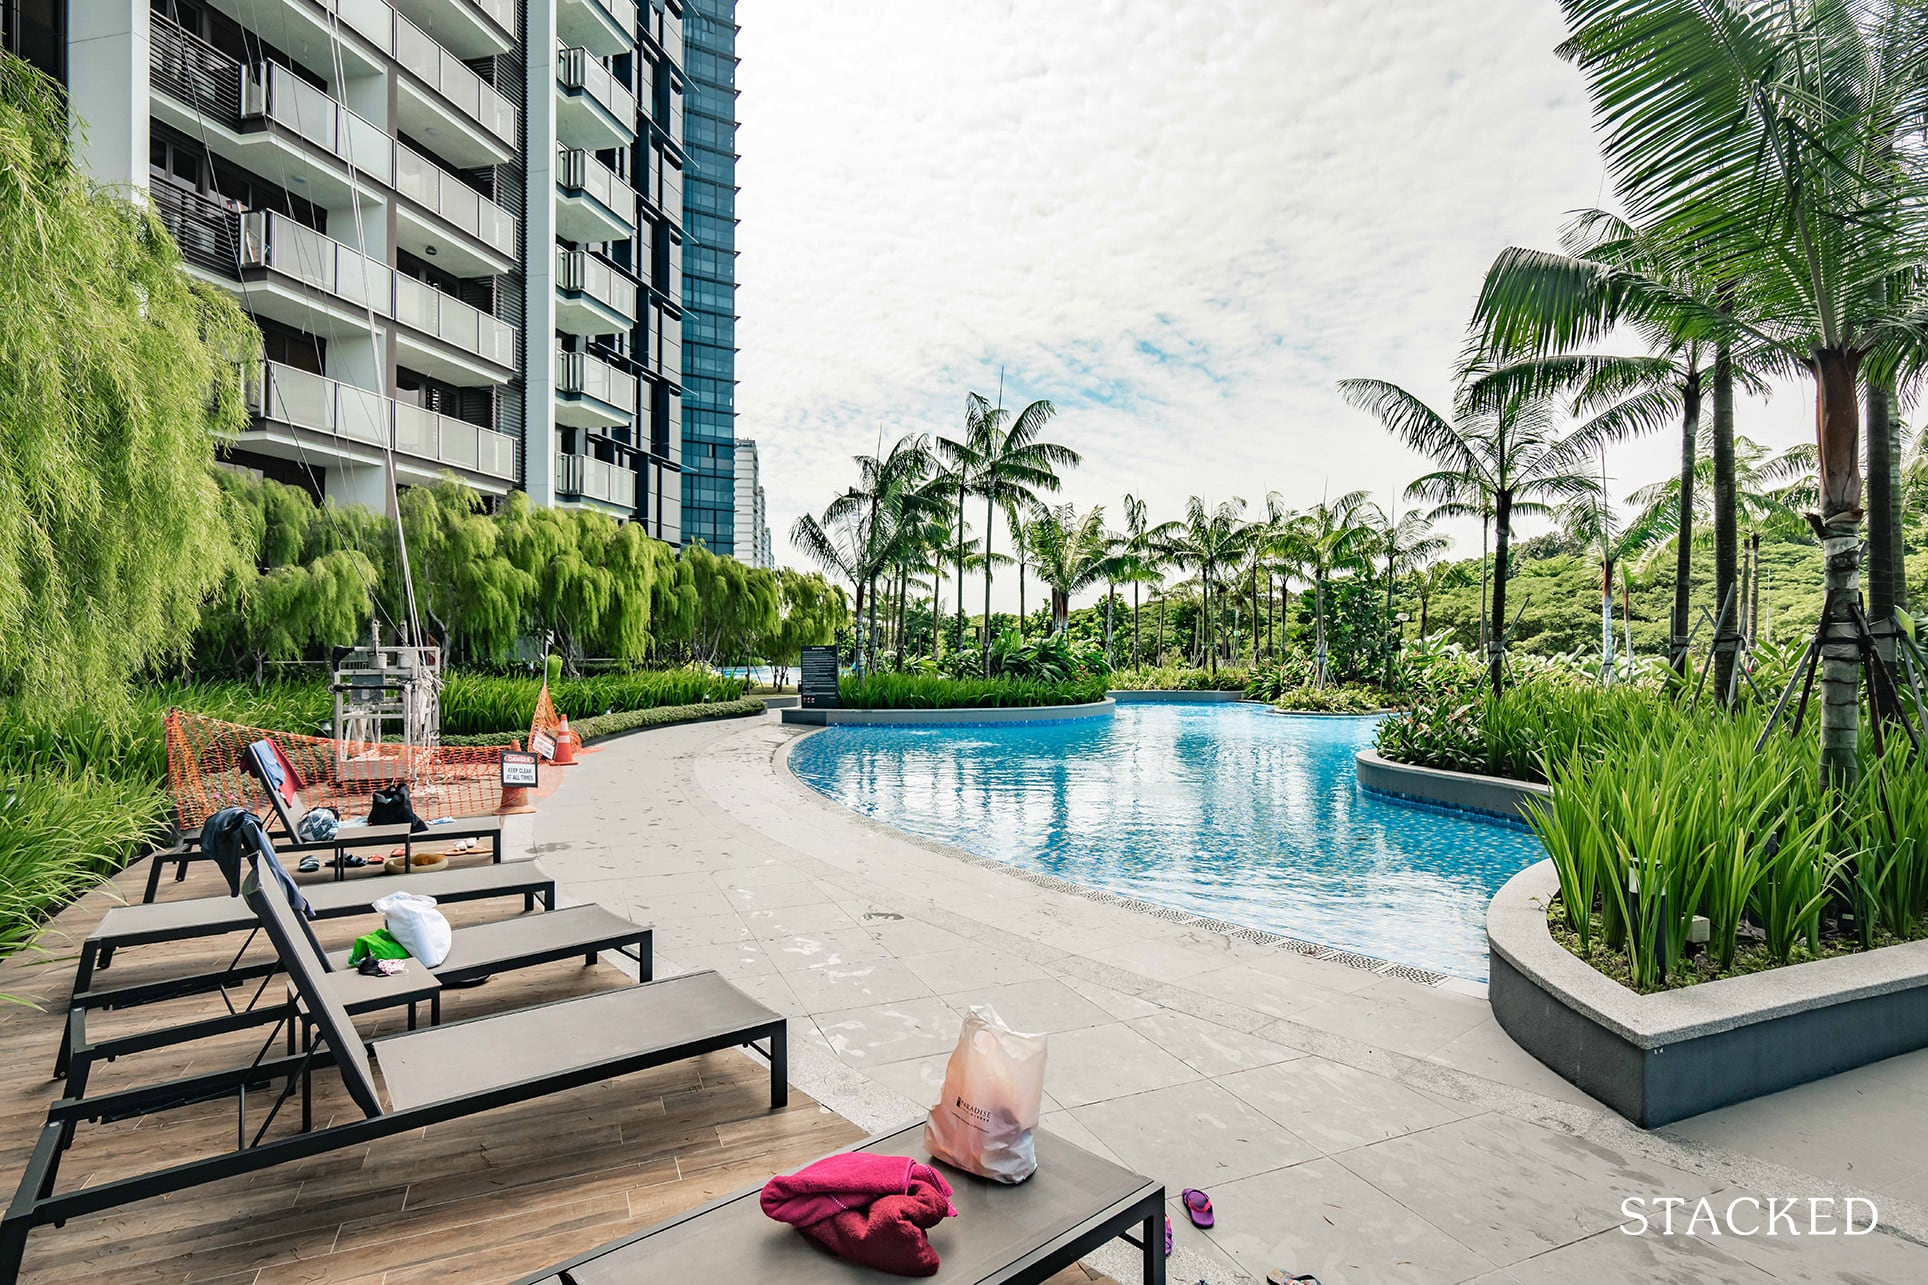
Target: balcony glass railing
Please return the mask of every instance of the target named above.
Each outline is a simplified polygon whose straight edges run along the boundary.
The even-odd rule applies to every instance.
[[[359,307],[369,308],[379,315],[390,316],[393,274],[386,264],[365,255],[279,213],[271,211],[249,211],[240,217],[240,266],[269,268]]]
[[[579,191],[593,198],[633,228],[637,223],[637,195],[633,188],[586,149],[559,149],[557,155],[558,186],[569,191]]]
[[[432,284],[399,274],[395,277],[394,316],[398,321],[504,366],[514,367],[515,337],[512,326],[438,289]]]
[[[637,399],[637,381],[635,376],[618,370],[590,354],[572,351],[558,350],[556,354],[557,390],[589,397],[628,413],[635,412]]]
[[[516,244],[516,219],[505,210],[436,164],[401,143],[395,143],[396,189],[487,244],[499,253],[513,256]]]
[[[558,82],[566,88],[583,91],[607,110],[624,129],[633,131],[636,118],[636,100],[631,91],[617,80],[597,58],[586,50],[579,48],[558,48]]]
[[[519,29],[516,17],[515,0],[470,0],[485,13],[500,27],[507,32],[516,33]]]
[[[517,140],[515,108],[493,87],[485,82],[462,61],[405,18],[391,12],[393,34],[391,50],[397,61],[499,140],[513,148]]]
[[[309,83],[277,63],[260,63],[248,70],[242,93],[242,117],[266,117],[350,163],[355,169],[390,186],[395,182],[393,140],[386,132],[340,104],[325,91]]]
[[[637,286],[607,262],[583,251],[572,251],[558,247],[557,252],[557,288],[569,293],[584,294],[610,308],[625,318],[632,320],[637,316]]]
[[[267,360],[252,387],[254,412],[262,419],[402,451],[415,456],[514,481],[514,440],[506,435],[303,370]]]
[[[632,507],[635,502],[633,486],[635,475],[632,471],[592,457],[576,455],[557,454],[556,482],[558,493],[581,496]],[[625,478],[629,480],[629,495],[623,495],[621,484]]]
[[[398,274],[384,264],[274,211],[253,211],[240,215],[238,265],[272,269],[356,306],[399,321],[503,367],[515,366],[515,332],[512,326],[421,281]]]

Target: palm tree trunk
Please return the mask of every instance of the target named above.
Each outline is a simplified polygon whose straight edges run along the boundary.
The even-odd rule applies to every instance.
[[[1315,573],[1315,685],[1322,689],[1327,685],[1326,644],[1324,601],[1325,572],[1321,567]]]
[[[1019,596],[1018,629],[1020,641],[1024,640],[1025,618],[1026,562],[1020,549],[1018,590]]]
[[[1749,576],[1750,580],[1749,609],[1747,637],[1751,647],[1758,640],[1761,609],[1761,579],[1760,556],[1761,536],[1759,532],[1750,534]]]
[[[855,598],[855,610],[853,619],[856,623],[858,635],[853,652],[853,663],[860,672],[864,669],[863,659],[864,653],[864,626],[866,602],[866,586],[863,580],[859,579],[854,582]]]
[[[1385,636],[1385,660],[1382,682],[1385,689],[1391,690],[1395,654],[1394,635],[1395,624],[1393,608],[1394,590],[1394,559],[1389,553],[1387,563],[1386,583]]]
[[[964,565],[966,553],[965,533],[967,526],[965,509],[966,497],[966,488],[960,466],[957,545],[956,550],[957,609],[957,647],[961,653],[964,643],[965,613],[964,597]]]
[[[1490,679],[1496,696],[1503,690],[1506,619],[1505,615],[1510,535],[1510,518],[1513,496],[1510,488],[1501,488],[1496,492],[1493,584],[1491,597],[1492,611],[1488,642]]]
[[[1813,518],[1821,543],[1830,608],[1823,623],[1820,777],[1823,788],[1850,789],[1858,779],[1859,692],[1862,674],[1858,641],[1850,613],[1859,600],[1859,529],[1862,516],[1862,481],[1859,470],[1857,380],[1861,357],[1850,350],[1820,348],[1813,353],[1812,368],[1816,377],[1817,430],[1820,512]]]
[[[1685,677],[1687,665],[1687,643],[1690,627],[1692,544],[1694,501],[1693,496],[1701,401],[1701,375],[1697,365],[1690,360],[1684,383],[1678,521],[1676,535],[1676,564],[1671,626],[1672,639],[1670,661],[1677,675]]]
[[[1113,589],[1112,582],[1108,579],[1106,583],[1105,611],[1104,616],[1104,635],[1106,658],[1108,664],[1113,661],[1112,601]]]
[[[985,539],[986,553],[984,572],[985,591],[984,596],[984,613],[980,632],[982,643],[982,660],[984,672],[988,676],[989,670],[990,632],[991,628],[992,554],[992,545],[994,530],[995,500],[987,493],[987,527]]]
[[[1154,663],[1162,662],[1164,628],[1165,622],[1165,603],[1162,594],[1157,602],[1157,629],[1156,652]]]
[[[1737,596],[1738,524],[1734,444],[1734,377],[1731,351],[1725,343],[1717,346],[1713,374],[1713,442],[1715,530],[1715,599],[1717,612],[1725,611],[1715,643],[1714,690],[1717,701],[1726,703],[1736,657],[1732,647],[1737,635],[1741,605]]]
[[[1876,632],[1877,649],[1892,663],[1896,645],[1891,629],[1896,608],[1906,604],[1905,563],[1901,529],[1902,505],[1899,472],[1899,425],[1892,413],[1892,391],[1884,382],[1870,378],[1866,391],[1867,424],[1866,429],[1868,526],[1868,614]]]
[[[1134,668],[1139,664],[1140,642],[1140,582],[1133,580],[1134,598],[1132,624],[1132,640],[1130,654],[1131,664]]]
[[[1423,641],[1428,635],[1430,592],[1422,576],[1419,590],[1421,611],[1419,623],[1419,638]]]

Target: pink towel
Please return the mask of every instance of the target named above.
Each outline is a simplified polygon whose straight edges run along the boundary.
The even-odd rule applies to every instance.
[[[767,1217],[796,1226],[802,1234],[830,1252],[849,1261],[901,1275],[928,1276],[938,1271],[939,1260],[925,1232],[956,1212],[948,1182],[929,1165],[904,1157],[855,1152],[827,1157],[794,1174],[776,1176],[764,1187],[759,1201]]]

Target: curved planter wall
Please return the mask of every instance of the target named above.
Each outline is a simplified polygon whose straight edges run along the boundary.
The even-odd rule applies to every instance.
[[[1370,749],[1357,753],[1354,764],[1359,785],[1367,790],[1402,800],[1475,812],[1509,820],[1523,820],[1528,801],[1551,794],[1546,786],[1494,777],[1399,764],[1386,760]]]
[[[1242,691],[1209,691],[1178,689],[1138,689],[1134,690],[1115,690],[1108,692],[1108,696],[1117,703],[1226,703],[1244,700]]]
[[[1639,1125],[1650,1128],[1928,1046],[1928,942],[1914,942],[1646,995],[1639,994],[1602,975],[1552,939],[1545,909],[1559,887],[1551,860],[1517,874],[1496,896],[1489,911],[1490,1001],[1499,1024],[1515,1041],[1558,1074]]]
[[[1110,717],[1117,703],[1109,698],[1101,702],[1056,706],[873,710],[859,709],[783,709],[781,717],[785,724],[824,725],[900,725],[989,724],[1054,721]]]

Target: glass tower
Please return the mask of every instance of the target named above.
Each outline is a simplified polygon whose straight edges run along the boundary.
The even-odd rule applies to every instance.
[[[735,291],[736,225],[736,0],[686,0],[686,70],[683,295],[683,534],[686,541],[700,539],[715,553],[737,553],[735,522]]]

